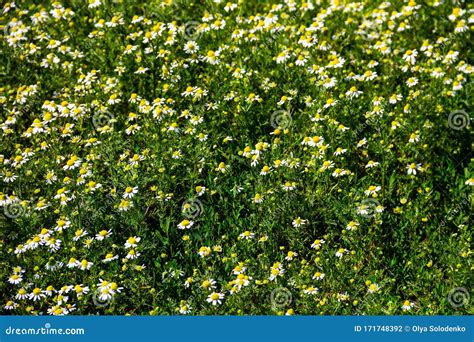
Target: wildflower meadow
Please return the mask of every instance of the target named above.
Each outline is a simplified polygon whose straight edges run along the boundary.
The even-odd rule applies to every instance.
[[[0,16],[0,314],[9,315],[473,315],[472,195],[474,182],[472,126],[474,4],[467,1],[230,0],[196,1],[74,0],[53,2],[28,0],[4,3]]]

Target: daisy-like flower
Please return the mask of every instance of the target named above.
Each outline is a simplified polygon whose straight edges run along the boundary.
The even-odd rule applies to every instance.
[[[41,289],[36,287],[36,289],[35,287],[31,293],[30,292],[29,298],[30,300],[37,301],[45,297],[45,295]]]
[[[223,299],[225,298],[224,294],[219,292],[213,292],[208,296],[207,301],[213,305],[221,304]]]
[[[12,302],[14,301],[9,300],[9,302],[8,300],[4,306],[5,309],[8,310],[13,310],[18,307],[18,303]]]
[[[73,291],[73,286],[71,285],[64,285],[62,288],[57,291],[61,296],[60,298],[59,295],[56,299],[60,300],[65,298],[66,302],[68,298],[61,295],[68,294],[72,289]]]
[[[325,274],[318,271],[317,272],[316,271],[312,277],[313,280],[322,280],[325,276]]]
[[[89,234],[88,233],[87,231],[82,229],[78,229],[77,231],[76,229],[75,235],[73,239],[73,241],[77,241],[81,238]]]
[[[189,288],[194,281],[192,277],[188,277],[184,283],[184,287],[187,288]]]
[[[278,54],[278,56],[276,58],[276,63],[279,64],[283,63],[290,58],[290,54],[289,54],[288,50],[285,50]]]
[[[346,227],[347,230],[351,231],[356,230],[359,225],[359,223],[355,221],[349,221]]]
[[[203,186],[196,186],[195,191],[196,191],[196,195],[198,196],[202,196],[206,191],[206,188]]]
[[[81,165],[82,161],[81,159],[74,155],[72,155],[63,168],[65,170],[71,170],[77,168]]]
[[[53,237],[49,237],[44,240],[45,247],[46,245],[50,250],[51,251],[55,252],[59,250],[61,246],[62,240]]]
[[[402,96],[401,94],[393,94],[389,99],[389,103],[391,104],[395,104],[400,101],[401,101],[403,97]]]
[[[261,176],[269,174],[271,171],[271,167],[270,167],[266,165],[264,166],[263,166],[261,170],[260,175],[263,175]]]
[[[307,224],[307,220],[303,219],[302,219],[299,217],[298,217],[292,221],[292,226],[296,228],[304,225]]]
[[[79,269],[84,270],[88,270],[92,267],[93,263],[86,260],[87,259],[82,259],[80,263],[79,261],[78,267]]]
[[[128,186],[124,191],[123,196],[124,199],[130,199],[134,197],[138,192],[138,188],[137,186],[133,187]]]
[[[263,197],[260,193],[256,193],[253,199],[254,204],[255,203],[259,203],[263,202]]]
[[[245,272],[247,268],[244,263],[239,263],[235,268],[234,266],[233,273],[235,275],[241,274]]]
[[[6,183],[10,183],[15,181],[18,177],[14,173],[10,171],[5,171],[3,175],[3,181]]]
[[[368,139],[364,138],[357,143],[357,147],[361,147],[367,144],[367,140]]]
[[[102,184],[96,182],[91,180],[87,184],[87,190],[93,193],[93,192],[103,186],[102,185]]]
[[[209,50],[204,57],[204,61],[205,61],[213,65],[219,64],[220,60],[219,61],[220,51],[217,51]]]
[[[406,82],[406,83],[408,87],[412,87],[418,84],[418,79],[415,77],[410,77]]]
[[[29,295],[25,288],[20,288],[15,296],[15,299],[20,300],[21,300],[25,299],[29,297]]]
[[[182,221],[177,225],[178,229],[189,229],[193,226],[194,222],[186,219]]]
[[[202,246],[202,248],[201,246],[198,252],[198,255],[203,258],[210,255],[212,251],[211,248],[206,246]]]
[[[414,303],[408,300],[405,300],[402,306],[401,307],[403,311],[410,311],[415,305]]]
[[[352,86],[345,94],[347,97],[352,98],[358,98],[362,93],[362,91],[359,91],[356,86]]]
[[[100,292],[98,299],[102,302],[107,302],[111,300],[112,298],[113,292],[108,288],[103,288],[99,290]]]
[[[102,230],[98,232],[95,236],[95,239],[99,241],[101,241],[105,239],[106,238],[110,237],[112,234],[112,233],[111,229],[107,230]]]
[[[234,281],[235,285],[236,285],[238,290],[241,290],[243,286],[244,287],[248,286],[250,283],[250,281],[252,278],[246,275],[242,274],[238,274],[237,278]]]
[[[338,302],[344,301],[342,302],[348,301],[350,297],[348,293],[346,292],[344,293],[338,293],[337,298]]]
[[[372,283],[368,285],[368,293],[372,293],[371,294],[378,292],[380,290],[380,286],[379,285],[375,283]]]
[[[244,240],[248,240],[253,239],[255,234],[253,232],[247,231],[245,231],[239,235],[239,238]]]
[[[474,186],[474,178],[469,178],[471,179],[466,180],[465,185]]]
[[[130,249],[127,254],[125,258],[131,260],[138,258],[141,254],[140,252],[135,251],[135,249]]]
[[[103,260],[102,258],[102,262],[106,263],[118,259],[118,256],[111,253],[108,253],[104,258]]]
[[[403,56],[402,59],[406,62],[413,65],[416,61],[416,57],[418,54],[417,50],[407,50]]]
[[[134,237],[129,237],[125,243],[125,248],[130,249],[138,246],[138,242],[140,242],[141,238],[136,236],[132,236]]]
[[[343,248],[339,248],[336,252],[336,254],[335,252],[336,257],[340,258],[345,254],[349,251],[348,250]]]
[[[56,291],[52,285],[49,285],[43,292],[48,296],[52,296],[55,291],[56,293]]]
[[[331,98],[329,98],[326,102],[323,107],[325,108],[329,108],[335,106],[338,101]]]
[[[317,239],[311,244],[311,248],[319,250],[325,242],[325,240],[323,239]]]
[[[225,163],[223,162],[221,162],[215,170],[224,173],[226,172],[226,167],[227,167]]]
[[[191,313],[192,307],[187,304],[184,303],[180,305],[178,309],[179,313],[184,315],[187,314]]]
[[[70,227],[71,223],[69,220],[65,219],[59,219],[56,223],[56,227],[55,225],[54,230],[59,232],[64,230]]]
[[[290,261],[294,259],[298,254],[296,252],[290,251],[287,253],[287,257],[286,255],[285,260]]]
[[[89,0],[89,2],[88,7],[91,8],[95,8],[101,5],[101,0]]]
[[[368,189],[364,191],[365,195],[369,196],[372,195],[376,195],[378,191],[382,190],[381,189],[381,186],[376,186],[370,185]]]
[[[78,298],[88,293],[90,289],[89,288],[88,286],[84,286],[83,284],[78,284],[74,286],[74,291],[75,291]]]
[[[286,191],[290,191],[296,189],[296,182],[290,182],[288,181],[283,184],[282,185],[282,189]]]
[[[128,200],[122,199],[118,206],[118,210],[121,211],[126,211],[132,207],[133,207],[133,202],[132,202]]]
[[[373,168],[380,165],[380,163],[378,162],[374,162],[376,161],[368,160],[370,161],[366,164],[365,168],[367,169],[368,168]]]
[[[184,49],[185,53],[190,54],[197,53],[195,52],[199,51],[199,47],[197,43],[195,41],[189,40],[191,41],[186,42],[183,49]]]
[[[343,154],[347,152],[347,149],[345,149],[338,147],[334,153],[334,156],[338,156]]]
[[[207,279],[203,281],[202,280],[201,286],[203,289],[208,290],[215,289],[215,287],[216,281],[212,279]]]
[[[71,268],[78,267],[80,263],[78,260],[72,257],[71,257],[68,262],[66,266],[69,268]]]
[[[310,286],[308,287],[304,290],[305,295],[306,294],[313,295],[317,294],[318,290],[319,289],[311,286]]]
[[[283,267],[284,266],[280,263],[278,262],[274,264],[273,265],[270,269],[270,276],[268,279],[271,281],[276,280],[278,276],[282,276],[284,274],[285,270]]]
[[[322,172],[326,170],[331,169],[334,167],[334,162],[330,161],[331,160],[326,160],[326,162],[325,160],[319,170]]]
[[[9,283],[12,284],[16,285],[20,283],[23,279],[21,274],[14,274],[10,276],[8,280]]]
[[[406,168],[407,170],[407,174],[410,175],[416,175],[417,173],[417,171],[421,170],[421,163],[410,163],[412,164],[408,164]]]
[[[66,308],[62,307],[59,305],[55,305],[47,309],[47,313],[50,315],[56,316],[60,316],[67,315],[69,312]]]

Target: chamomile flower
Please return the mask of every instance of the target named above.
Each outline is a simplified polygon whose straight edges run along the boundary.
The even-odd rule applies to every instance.
[[[129,186],[125,188],[124,192],[122,197],[125,199],[130,199],[134,197],[138,192],[138,188],[137,186],[133,187]]]
[[[421,169],[421,163],[411,163],[406,166],[408,176],[409,175],[416,175],[418,170],[419,172]]]
[[[298,217],[292,221],[292,223],[293,227],[297,228],[299,227],[307,224],[307,220],[303,219],[302,219],[299,217]]]
[[[405,300],[402,305],[401,307],[403,311],[410,311],[415,305],[414,303],[408,300]]]
[[[313,280],[322,280],[325,276],[325,274],[318,271],[314,273],[312,277]]]
[[[29,296],[29,299],[33,301],[37,301],[45,297],[45,294],[43,292],[40,288],[37,287],[33,289]]]
[[[141,238],[136,236],[132,236],[134,237],[129,237],[125,243],[125,248],[128,248],[126,249],[137,247],[139,242],[141,241]]]
[[[323,239],[317,239],[311,244],[311,248],[316,249],[316,250],[320,249],[325,242],[325,240]]]
[[[343,248],[339,248],[336,252],[336,254],[335,252],[336,257],[341,258],[344,254],[348,253],[348,250]]]
[[[222,302],[225,296],[223,293],[217,292],[212,292],[207,298],[207,302],[208,302],[215,306],[215,305],[222,304]]]
[[[182,221],[177,225],[178,229],[190,229],[194,224],[194,222],[186,219]]]
[[[247,231],[245,231],[239,235],[239,238],[243,240],[250,240],[254,238],[255,234],[253,232]]]
[[[310,286],[306,288],[303,292],[306,294],[310,295],[314,295],[318,293],[318,288],[317,288]]]
[[[368,196],[373,195],[377,195],[377,193],[381,190],[381,186],[376,186],[373,185],[369,186],[367,190],[364,191],[364,194]]]

